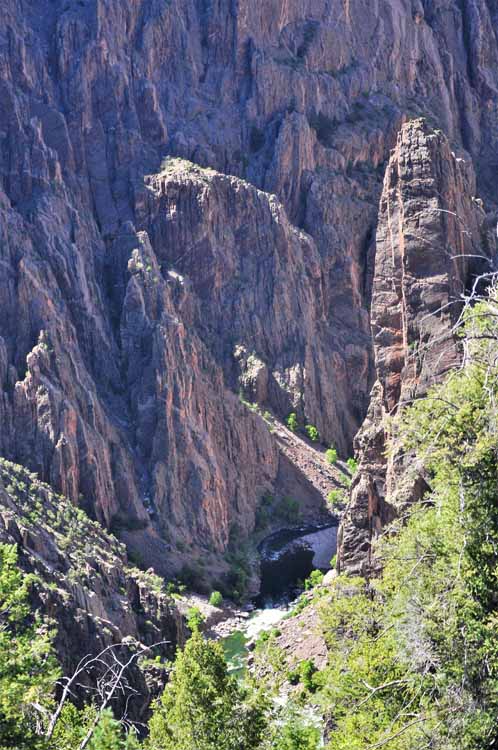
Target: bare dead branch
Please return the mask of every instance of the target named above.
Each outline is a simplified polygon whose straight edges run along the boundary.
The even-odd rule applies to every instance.
[[[143,654],[170,642],[165,640],[148,646],[143,646],[126,660],[119,660],[117,653],[118,649],[123,648],[129,650],[130,644],[122,642],[108,646],[95,656],[88,654],[81,659],[72,675],[58,680],[58,684],[64,685],[61,697],[57,706],[50,719],[45,735],[49,740],[52,736],[65,704],[70,696],[73,696],[72,688],[81,687],[99,697],[99,705],[96,715],[79,747],[80,750],[85,750],[104,711],[108,706],[118,690],[124,695],[128,694],[125,707],[125,713],[127,713],[128,703],[133,694],[138,693],[131,686],[126,676],[126,672],[136,659]],[[80,681],[80,676],[94,672],[97,667],[103,668],[103,673],[97,678],[95,686],[86,685]],[[110,657],[110,664],[104,657]]]

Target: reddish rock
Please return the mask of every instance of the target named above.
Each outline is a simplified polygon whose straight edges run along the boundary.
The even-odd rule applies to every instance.
[[[368,0],[281,0],[228,2],[96,0],[61,3],[39,0],[35,10],[19,0],[3,0],[0,45],[0,452],[29,466],[107,525],[124,517],[149,561],[169,572],[174,539],[223,551],[233,522],[249,534],[262,492],[308,491],[306,502],[322,508],[324,497],[313,492],[299,466],[282,458],[278,445],[259,417],[238,402],[239,389],[281,418],[293,409],[346,457],[367,411],[375,375],[369,319],[377,212],[384,169],[402,123],[422,114],[442,129],[456,151],[475,162],[483,196],[496,203],[495,168],[498,159],[496,10],[485,0],[429,2],[398,0],[382,4]],[[382,386],[391,405],[407,381],[404,347],[409,331],[398,324],[399,306],[395,296],[393,318],[380,324],[396,332],[387,345]],[[433,215],[422,228],[431,239],[450,241]],[[439,303],[415,285],[412,302],[423,292],[420,308]],[[390,295],[377,278],[375,296]],[[384,205],[378,232],[387,231]],[[473,187],[462,177],[455,189]]]
[[[418,499],[426,486],[419,466],[395,453],[386,459],[387,439],[390,433],[388,417],[396,414],[400,404],[407,404],[426,393],[428,388],[458,363],[460,354],[453,328],[460,313],[462,296],[472,285],[477,273],[491,269],[493,240],[486,228],[485,214],[477,198],[474,173],[470,164],[452,153],[448,140],[440,131],[432,131],[423,120],[418,120],[405,125],[401,131],[386,174],[379,212],[371,316],[377,379],[373,389],[367,418],[355,441],[355,448],[361,462],[340,534],[339,567],[352,572],[365,572],[370,564],[371,542],[408,502]]]

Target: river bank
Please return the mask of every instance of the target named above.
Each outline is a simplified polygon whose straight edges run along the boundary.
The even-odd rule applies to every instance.
[[[303,594],[305,580],[313,570],[319,569],[324,573],[330,570],[337,544],[337,523],[321,526],[307,525],[295,528],[276,531],[261,541],[258,547],[260,562],[260,590],[253,600],[241,606],[226,600],[218,607],[212,606],[206,596],[192,594],[178,599],[178,607],[185,616],[192,607],[199,610],[204,620],[203,630],[207,638],[221,641],[231,674],[242,675],[251,659],[255,643],[263,631],[271,631],[284,652],[293,648],[298,659],[311,658],[319,664],[325,657],[324,643],[315,634],[315,620],[311,609],[290,617],[298,599],[302,602],[309,594]],[[280,630],[278,626],[285,620],[285,626]]]
[[[303,597],[303,583],[313,570],[318,569],[325,573],[331,569],[331,561],[336,552],[337,540],[337,525],[319,527],[305,527],[278,531],[263,540],[258,549],[261,560],[261,579],[260,592],[255,599],[256,608],[243,610],[220,622],[209,630],[216,638],[221,638],[230,671],[242,675],[248,662],[252,661],[250,654],[258,637],[265,631],[270,631],[282,641],[279,645],[284,651],[290,649],[292,642],[297,644],[297,658],[310,658],[321,663],[325,657],[325,646],[315,633],[315,623],[310,611],[298,617],[294,622],[290,623],[290,616],[298,598]],[[283,631],[290,636],[283,635],[278,626],[285,619],[286,625]]]

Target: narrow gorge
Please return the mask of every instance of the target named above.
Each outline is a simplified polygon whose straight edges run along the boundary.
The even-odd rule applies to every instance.
[[[322,602],[356,597],[342,581],[366,581],[367,599],[389,572],[382,545],[435,496],[440,468],[402,420],[452,378],[486,359],[486,382],[493,382],[495,359],[474,347],[495,337],[495,331],[471,331],[471,306],[489,304],[484,317],[492,317],[498,257],[498,0],[3,0],[0,24],[0,548],[15,550],[17,572],[27,577],[32,618],[43,620],[62,679],[53,688],[53,706],[82,659],[123,646],[132,670],[120,698],[101,702],[89,738],[60,739],[47,717],[53,709],[22,708],[30,729],[0,736],[0,750],[133,750],[132,741],[152,750],[216,750],[209,739],[157,739],[160,717],[147,728],[154,703],[201,630],[210,642],[247,628],[270,603],[282,614],[243,640],[245,674],[279,682],[280,699],[315,717],[306,731],[329,750],[409,747],[472,750],[496,747],[493,730],[481,741],[468,727],[423,741],[410,727],[395,737],[340,722],[343,714],[325,699],[340,676],[317,678],[312,691],[306,671],[326,675],[338,644],[330,636],[336,621]],[[298,741],[217,739],[221,750],[316,750],[303,736]],[[102,716],[129,733],[119,746],[96,743]],[[72,697],[76,711],[84,710],[86,690],[106,692],[100,679],[89,672]],[[0,634],[10,611],[0,570]],[[491,384],[479,402],[495,420]],[[462,515],[468,506],[466,478],[460,481]],[[22,724],[0,703],[0,721]],[[470,434],[462,428],[447,466]],[[447,406],[451,415],[470,394]],[[385,684],[405,679],[389,672]]]

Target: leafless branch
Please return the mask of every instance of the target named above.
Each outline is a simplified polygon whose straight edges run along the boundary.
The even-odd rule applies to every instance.
[[[65,704],[69,697],[73,695],[72,688],[82,687],[98,696],[98,708],[95,716],[78,750],[84,750],[88,744],[104,711],[109,705],[117,692],[121,692],[126,698],[124,717],[126,718],[129,700],[137,692],[129,683],[126,673],[129,668],[137,658],[157,647],[167,644],[169,641],[161,641],[149,646],[140,645],[140,649],[124,660],[118,657],[118,649],[123,648],[129,649],[131,644],[122,642],[108,646],[95,656],[88,654],[81,659],[72,675],[58,680],[59,684],[64,685],[61,697],[50,719],[45,735],[48,740],[52,737]],[[81,677],[95,671],[99,667],[103,670],[96,680],[95,686],[86,685],[80,681]]]

